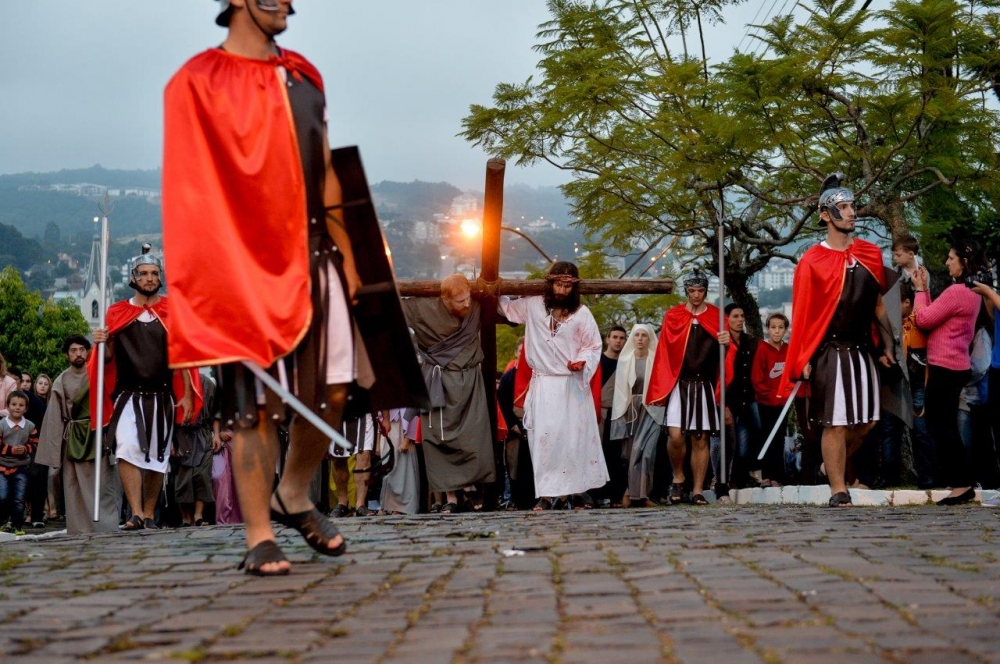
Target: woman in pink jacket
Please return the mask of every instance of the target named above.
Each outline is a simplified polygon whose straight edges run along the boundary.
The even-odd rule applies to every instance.
[[[938,501],[938,505],[957,505],[972,501],[975,497],[972,463],[962,443],[957,421],[960,393],[971,375],[970,346],[974,336],[976,319],[983,301],[965,282],[967,277],[975,277],[979,272],[978,252],[969,244],[955,244],[949,251],[946,266],[954,283],[946,289],[932,303],[928,288],[928,274],[923,266],[913,273],[915,321],[918,327],[927,333],[928,376],[925,397],[925,416],[928,428],[936,446],[940,477],[951,489],[950,495]]]

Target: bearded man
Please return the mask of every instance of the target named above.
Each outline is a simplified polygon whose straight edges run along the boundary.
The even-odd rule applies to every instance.
[[[173,371],[169,368],[167,358],[167,301],[159,292],[162,286],[162,261],[148,250],[148,244],[143,253],[132,260],[130,286],[137,292],[132,298],[115,303],[107,310],[106,327],[93,330],[94,343],[106,343],[104,394],[97,394],[98,353],[92,354],[88,363],[89,382],[96,387],[90,393],[91,414],[96,415],[98,398],[104,398],[103,425],[107,425],[107,443],[116,458],[121,483],[132,514],[124,526],[125,530],[158,529],[153,512],[168,469],[176,405],[180,409],[179,420],[187,425],[202,407],[200,395],[195,396],[201,381],[192,370]],[[90,426],[95,429],[99,424],[92,417]]]
[[[445,514],[459,511],[458,492],[470,485],[495,481],[495,469],[488,407],[481,365],[484,357],[480,342],[480,306],[472,299],[470,283],[462,274],[451,274],[442,281],[440,299],[415,298],[404,300],[404,311],[409,325],[414,332],[431,401],[432,409],[421,417],[427,477],[430,491],[446,493],[446,502],[440,510]]]
[[[53,381],[48,407],[41,426],[36,462],[49,467],[60,474],[65,501],[67,534],[83,534],[117,532],[121,507],[121,484],[110,453],[102,454],[99,522],[92,521],[96,467],[93,435],[90,429],[89,388],[87,361],[91,346],[91,342],[81,335],[69,335],[62,347],[70,366]]]
[[[546,294],[513,300],[505,296],[500,298],[499,311],[512,323],[525,324],[525,367],[518,366],[518,382],[529,381],[524,403],[524,427],[527,432],[533,467],[538,511],[560,506],[562,499],[577,496],[581,507],[589,503],[586,491],[603,486],[609,479],[599,433],[600,385],[592,385],[599,366],[602,348],[601,334],[592,313],[580,300],[578,270],[576,265],[562,260],[552,265],[546,277]]]

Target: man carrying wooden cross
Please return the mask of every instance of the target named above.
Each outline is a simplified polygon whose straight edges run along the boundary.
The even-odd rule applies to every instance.
[[[596,400],[592,380],[599,369],[602,343],[600,331],[590,310],[580,302],[578,268],[573,263],[561,261],[553,264],[546,277],[547,285],[545,295],[512,300],[508,297],[500,297],[499,310],[511,323],[525,323],[525,355],[527,367],[519,367],[518,383],[522,371],[530,370],[530,381],[524,406],[524,422],[533,464],[536,494],[539,499],[535,511],[550,509],[559,505],[562,499],[576,497],[583,507],[588,501],[583,495],[591,489],[603,486],[609,478],[599,435],[598,418],[600,400],[598,384]]]

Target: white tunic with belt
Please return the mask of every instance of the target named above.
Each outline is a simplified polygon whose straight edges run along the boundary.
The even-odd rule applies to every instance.
[[[554,322],[540,295],[516,300],[500,297],[500,310],[512,323],[525,323],[525,356],[533,374],[525,402],[524,422],[533,464],[536,497],[553,497],[581,493],[604,485],[609,479],[601,444],[596,411],[590,381],[599,367],[602,348],[602,338],[594,317],[586,306],[581,305],[566,321]],[[566,364],[582,360],[586,364],[581,371],[571,371]]]

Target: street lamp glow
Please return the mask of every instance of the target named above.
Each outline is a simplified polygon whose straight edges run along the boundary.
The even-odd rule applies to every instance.
[[[463,235],[468,239],[472,239],[478,236],[481,232],[480,224],[476,220],[468,219],[461,222],[460,229]]]

